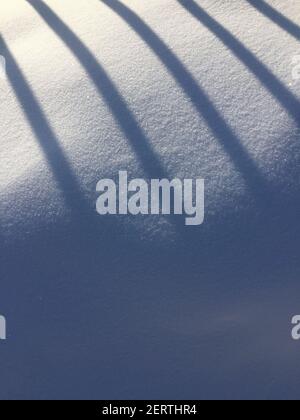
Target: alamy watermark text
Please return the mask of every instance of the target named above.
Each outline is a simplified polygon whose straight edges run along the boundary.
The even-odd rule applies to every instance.
[[[134,179],[128,182],[128,176],[127,171],[119,171],[118,187],[112,179],[103,179],[98,182],[96,189],[100,194],[96,204],[96,208],[99,215],[115,214],[126,215],[130,214],[133,215],[161,215],[185,215],[185,225],[192,226],[201,225],[204,221],[204,179],[198,179],[194,180],[190,179],[181,180],[177,178],[172,180],[162,179],[153,179],[148,182],[143,179]]]
[[[0,55],[0,79],[5,79],[6,77],[6,61],[4,56]]]
[[[0,315],[0,340],[6,340],[6,320],[4,316]]]

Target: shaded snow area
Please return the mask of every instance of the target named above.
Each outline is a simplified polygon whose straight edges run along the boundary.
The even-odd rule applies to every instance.
[[[7,62],[0,78],[1,151],[0,160],[0,314],[6,317],[7,339],[0,341],[0,399],[265,399],[298,398],[300,381],[300,342],[292,340],[292,316],[300,314],[300,194],[300,81],[294,59],[300,52],[300,6],[298,0],[13,0],[0,2],[0,54]],[[128,171],[129,178],[205,179],[205,222],[199,226],[184,226],[180,217],[133,215],[100,216],[96,213],[97,183],[102,178],[117,180],[119,171]]]

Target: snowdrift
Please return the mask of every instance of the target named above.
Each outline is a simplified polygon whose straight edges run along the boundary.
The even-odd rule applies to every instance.
[[[107,399],[298,398],[300,380],[299,343],[291,339],[291,318],[299,313],[300,273],[300,198],[300,81],[293,77],[293,57],[300,54],[300,10],[297,0],[234,0],[227,2],[220,0],[76,0],[11,0],[0,5],[0,54],[6,60],[6,77],[0,78],[1,147],[0,166],[0,311],[7,319],[7,340],[0,343],[0,398],[45,399]],[[116,179],[123,169],[133,178],[205,178],[205,222],[202,226],[186,227],[175,218],[160,216],[99,216],[96,212],[96,183],[103,178]]]

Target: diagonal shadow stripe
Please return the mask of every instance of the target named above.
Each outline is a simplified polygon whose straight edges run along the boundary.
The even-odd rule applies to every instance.
[[[152,178],[169,178],[161,163],[159,158],[152,148],[143,130],[139,125],[119,91],[102,66],[95,58],[91,52],[68,26],[52,11],[50,7],[41,1],[26,0],[44,20],[48,25],[60,38],[78,60],[81,64],[93,82],[99,93],[104,99],[118,125],[128,140],[134,151],[140,160],[148,175]]]
[[[282,106],[295,121],[299,126],[300,122],[300,102],[294,94],[287,89],[275,75],[261,62],[257,59],[253,53],[249,50],[225,28],[211,16],[193,0],[177,0],[185,9],[216,36],[226,47],[230,49],[233,53],[254,75],[270,93]]]
[[[166,68],[192,103],[197,112],[204,118],[208,126],[230,157],[254,195],[262,201],[264,201],[269,192],[267,184],[255,163],[245,149],[232,129],[221,115],[205,92],[191,74],[177,57],[152,29],[133,11],[118,0],[100,0],[128,24],[143,40]]]
[[[263,14],[273,22],[283,29],[285,31],[298,40],[300,40],[300,26],[299,26],[281,13],[274,8],[263,0],[245,0],[250,4],[256,9]]]
[[[88,208],[87,204],[83,198],[81,189],[76,177],[62,149],[56,136],[48,122],[46,117],[40,105],[38,100],[30,88],[28,83],[4,39],[0,35],[0,48],[6,58],[7,68],[7,76],[18,100],[22,107],[22,110],[28,121],[51,168],[54,176],[64,195],[65,202],[72,211],[77,211],[81,213],[86,213]]]

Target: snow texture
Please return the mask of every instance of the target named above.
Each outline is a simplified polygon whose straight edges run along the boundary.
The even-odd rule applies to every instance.
[[[300,381],[299,343],[291,339],[291,318],[300,312],[299,212],[300,208],[300,82],[292,78],[292,58],[300,52],[300,9],[298,0],[11,0],[0,4],[0,55],[6,58],[7,78],[0,78],[1,149],[0,166],[0,312],[7,318],[7,340],[0,343],[0,399],[183,399],[298,398]],[[206,222],[200,227],[186,228],[181,220],[159,216],[98,216],[95,210],[97,182],[103,178],[117,179],[119,170],[127,170],[131,178],[204,178],[206,183]]]

